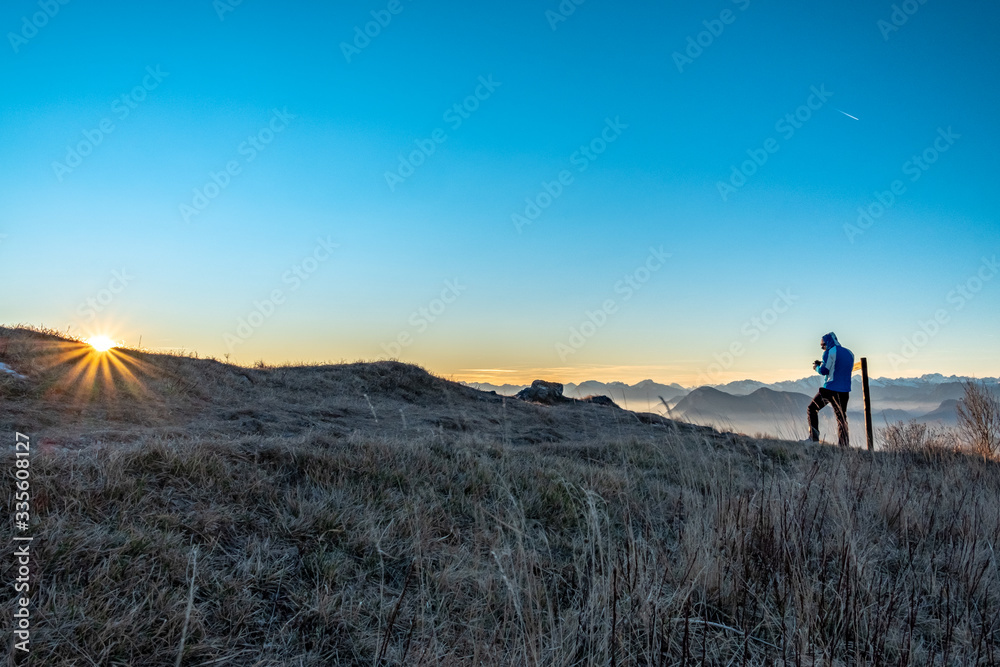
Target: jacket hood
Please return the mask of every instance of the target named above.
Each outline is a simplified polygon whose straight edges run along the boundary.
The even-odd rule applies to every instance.
[[[839,346],[839,342],[834,332],[830,332],[822,336],[823,341],[826,345],[827,349],[831,349],[835,346]]]

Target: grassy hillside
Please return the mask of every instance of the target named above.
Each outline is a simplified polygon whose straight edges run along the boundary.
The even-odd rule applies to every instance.
[[[0,358],[28,380],[0,373],[0,419],[7,470],[14,470],[14,429],[31,436],[33,571],[31,664],[174,665],[181,654],[182,665],[353,665],[1000,664],[1000,575],[994,550],[1000,530],[1000,470],[996,463],[942,449],[876,454],[734,436],[585,402],[543,407],[490,395],[437,378],[415,367],[391,362],[291,368],[238,368],[207,360],[119,350],[115,356],[128,373],[105,361],[91,376],[84,347],[48,334],[0,328]],[[17,575],[8,557],[0,574],[5,585]],[[13,544],[11,522],[1,523],[4,544]],[[4,493],[8,514],[14,511],[13,493]]]

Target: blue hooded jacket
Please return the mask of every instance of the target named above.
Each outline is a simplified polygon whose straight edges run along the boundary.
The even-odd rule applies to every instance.
[[[854,354],[848,349],[840,345],[834,333],[830,332],[821,338],[826,345],[821,365],[817,369],[818,373],[827,377],[823,387],[832,391],[843,392],[851,392],[851,379],[854,363]]]

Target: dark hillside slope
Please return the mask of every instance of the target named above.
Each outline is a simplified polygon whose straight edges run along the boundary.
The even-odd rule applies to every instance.
[[[613,431],[624,436],[636,430],[649,431],[651,424],[711,433],[711,429],[676,423],[651,415],[640,415],[613,407],[573,401],[554,408],[538,406],[435,377],[417,366],[391,361],[329,365],[245,368],[207,359],[117,349],[99,355],[87,345],[42,332],[0,328],[0,360],[27,379],[0,373],[0,429],[37,433],[51,445],[75,447],[97,442],[126,442],[148,434],[200,437],[205,435],[287,437],[319,432],[332,441],[353,435],[431,436],[442,433],[466,433],[511,444],[529,444],[579,440]]]

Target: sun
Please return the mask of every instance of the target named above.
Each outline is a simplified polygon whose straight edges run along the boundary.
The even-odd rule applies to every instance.
[[[89,338],[86,342],[98,352],[105,352],[115,347],[116,346],[116,342],[106,336],[101,335]]]
[[[123,348],[125,341],[112,339],[108,334],[104,333],[78,338],[46,341],[42,347],[44,353],[39,357],[41,369],[47,373],[52,370],[54,382],[52,392],[75,405],[82,405],[119,398],[147,399],[151,397],[144,381],[159,376],[157,368]]]

